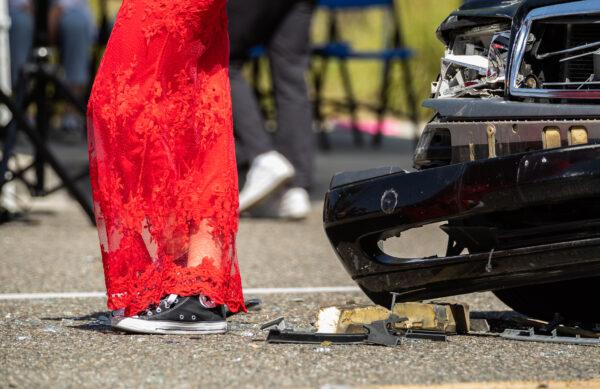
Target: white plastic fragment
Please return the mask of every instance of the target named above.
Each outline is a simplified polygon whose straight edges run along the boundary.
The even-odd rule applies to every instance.
[[[318,333],[336,333],[340,319],[341,311],[338,307],[333,306],[331,307],[327,307],[320,310],[318,316],[316,325]]]

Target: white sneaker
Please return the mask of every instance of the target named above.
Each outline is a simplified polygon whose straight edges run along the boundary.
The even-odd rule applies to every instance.
[[[111,317],[111,324],[114,329],[127,332],[147,334],[179,334],[183,335],[196,334],[210,334],[225,333],[227,329],[227,324],[223,307],[216,305],[206,297],[201,295],[187,297],[170,294],[161,300],[159,304],[150,307],[144,312],[132,317],[116,316]]]
[[[278,211],[278,217],[292,219],[303,219],[307,217],[310,212],[311,208],[308,192],[304,188],[296,187],[295,188],[291,188],[284,192],[282,196]]]
[[[310,212],[311,207],[307,191],[303,188],[295,187],[269,197],[266,201],[260,203],[249,212],[250,216],[262,218],[289,219],[298,220],[306,218]]]
[[[239,195],[239,211],[243,212],[255,206],[283,185],[294,176],[294,169],[290,162],[282,155],[275,151],[271,151],[258,155],[252,162],[249,170],[247,174],[246,182]]]

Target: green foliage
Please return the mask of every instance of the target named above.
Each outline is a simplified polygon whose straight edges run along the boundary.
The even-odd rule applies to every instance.
[[[396,0],[402,23],[401,27],[407,47],[414,49],[417,55],[410,61],[413,82],[419,104],[429,95],[431,82],[437,77],[440,67],[440,58],[443,54],[444,46],[436,37],[435,32],[439,24],[447,17],[449,13],[460,5],[461,0]],[[356,49],[377,49],[383,47],[386,41],[385,37],[391,34],[390,15],[376,9],[368,11],[346,11],[338,17],[341,39],[352,43]],[[376,103],[379,98],[381,63],[377,61],[351,61],[349,66],[355,92],[361,102]],[[337,65],[331,64],[325,95],[330,98],[338,98],[343,96]],[[327,32],[327,13],[320,9],[315,16],[313,24],[313,41],[317,43],[325,39]],[[404,91],[397,87],[392,92],[392,103],[402,111],[406,111],[406,103]],[[402,77],[400,67],[394,67],[395,77]]]

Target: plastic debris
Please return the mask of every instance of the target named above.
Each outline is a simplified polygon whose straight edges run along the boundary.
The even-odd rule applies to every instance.
[[[44,327],[43,331],[45,332],[52,333],[58,333],[59,331],[60,330],[56,327],[51,325],[47,325],[49,326]]]
[[[62,319],[61,321],[61,325],[66,326],[71,326],[75,325],[75,321],[71,319]]]

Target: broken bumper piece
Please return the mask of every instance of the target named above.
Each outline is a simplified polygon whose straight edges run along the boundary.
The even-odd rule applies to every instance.
[[[409,173],[397,168],[383,168],[357,173],[343,173],[333,178],[325,203],[324,224],[327,235],[336,253],[351,276],[375,303],[387,304],[389,292],[398,292],[398,301],[420,300],[477,291],[490,290],[583,277],[600,273],[600,236],[596,227],[589,233],[569,235],[569,239],[537,240],[534,244],[469,254],[422,258],[399,258],[383,253],[378,243],[384,239],[399,235],[402,231],[432,223],[464,219],[476,216],[518,211],[546,204],[572,203],[581,199],[600,199],[600,145],[583,146],[539,151],[440,167]],[[541,228],[562,228],[558,225]]]
[[[269,330],[266,342],[273,343],[312,344],[343,344],[347,345],[362,344],[369,344],[394,347],[400,344],[401,339],[419,339],[437,341],[447,341],[446,333],[438,331],[416,330],[411,329],[404,331],[397,331],[394,329],[397,324],[407,320],[407,318],[397,316],[392,314],[384,320],[375,321],[362,326],[366,332],[356,333],[327,333],[295,331],[287,326],[283,317],[276,319],[261,326],[261,330]]]

